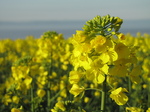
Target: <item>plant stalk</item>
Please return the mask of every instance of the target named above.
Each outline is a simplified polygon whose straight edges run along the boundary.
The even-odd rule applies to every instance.
[[[48,82],[47,95],[48,101],[47,102],[47,106],[49,110],[50,107],[50,97],[51,99],[50,90],[50,82]]]
[[[148,107],[150,104],[150,81],[148,81]]]
[[[34,95],[33,90],[33,86],[32,84],[31,91],[31,111],[34,112],[34,96],[33,93]]]
[[[101,102],[101,106],[100,109],[101,107],[101,112],[106,112],[106,108],[105,110],[106,104],[106,78],[107,78],[105,74],[105,79],[102,86],[103,86],[102,89]]]
[[[129,77],[128,79],[128,88],[130,94],[131,92],[131,81]]]

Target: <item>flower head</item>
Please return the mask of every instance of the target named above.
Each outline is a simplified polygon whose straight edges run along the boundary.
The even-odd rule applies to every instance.
[[[111,92],[110,96],[114,101],[115,99],[115,102],[119,105],[123,105],[128,101],[128,97],[122,92],[129,92],[124,88],[120,87],[115,90]]]
[[[105,37],[101,35],[97,35],[92,41],[91,39],[91,43],[90,41],[92,47],[96,48],[103,45],[106,41],[106,38]]]
[[[13,102],[17,104],[19,103],[19,97],[17,96],[13,96],[12,99]]]
[[[130,78],[133,83],[137,84],[141,82],[141,80],[139,76],[141,74],[141,70],[140,66],[136,66],[135,69],[134,67],[130,74]]]
[[[80,93],[84,91],[84,88],[79,86],[80,85],[74,84],[73,85],[69,92],[74,95],[74,97],[78,96]]]
[[[69,82],[72,84],[78,83],[79,81],[82,76],[82,74],[77,71],[71,71],[69,77]]]
[[[118,55],[118,59],[127,58],[129,57],[130,52],[128,47],[122,43],[118,43],[115,47],[115,51],[116,51]]]
[[[67,110],[66,109],[63,103],[63,102],[60,101],[58,102],[54,105],[63,111]]]
[[[12,108],[11,111],[12,112],[22,112],[20,110],[16,108]]]
[[[147,111],[146,109],[146,112],[150,112],[150,108],[149,107]]]
[[[120,40],[125,40],[125,35],[122,33],[120,33],[117,35]]]
[[[45,91],[46,90],[40,89],[37,91],[37,95],[42,98],[46,93]]]
[[[140,108],[134,107],[126,107],[126,110],[129,110],[131,112],[144,112],[144,110]]]

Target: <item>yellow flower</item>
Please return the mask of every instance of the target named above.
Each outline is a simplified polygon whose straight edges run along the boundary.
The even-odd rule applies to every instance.
[[[96,80],[98,84],[99,82],[99,84],[104,82],[105,79],[105,75],[101,74],[97,74]]]
[[[118,43],[115,47],[115,51],[116,51],[118,55],[118,59],[124,58],[128,58],[130,53],[130,52],[127,46],[122,43]]]
[[[17,66],[13,66],[11,67],[12,71],[12,75],[15,80],[18,80],[26,77],[28,74],[30,70],[28,66],[19,66],[15,67]]]
[[[72,84],[78,83],[82,76],[82,74],[77,71],[71,71],[69,75],[69,82]]]
[[[72,36],[74,37],[71,39],[71,41],[74,45],[76,44],[83,43],[81,42],[85,41],[86,37],[84,34],[84,32],[80,30],[76,30],[76,34]]]
[[[129,110],[131,112],[144,112],[144,110],[140,108],[134,107],[126,107],[126,110]]]
[[[109,71],[110,75],[122,77],[125,77],[126,76],[128,71],[127,72],[127,67],[123,65],[116,65],[116,66],[110,69]]]
[[[86,78],[91,81],[93,81],[95,78],[95,74],[93,70],[92,69],[88,69],[86,72]]]
[[[51,55],[52,47],[53,46],[54,47],[53,43],[52,43],[51,39],[47,38],[41,38],[38,40],[38,44],[39,50],[38,49],[37,54],[44,58],[46,58],[50,56]]]
[[[109,49],[107,50],[101,54],[99,58],[101,59],[104,64],[110,62],[116,61],[118,57],[117,53],[113,50]]]
[[[13,102],[17,104],[19,103],[19,97],[15,96],[13,96],[12,99]]]
[[[95,91],[94,94],[94,96],[99,97],[100,96],[100,92],[99,91]]]
[[[54,105],[63,111],[67,110],[66,109],[63,103],[63,102],[60,101],[58,102]]]
[[[125,88],[119,87],[121,88],[117,88],[117,89],[112,91],[110,95],[110,96],[114,101],[115,99],[115,102],[119,105],[123,105],[128,101],[128,97],[122,92],[129,92],[125,89],[127,88]]]
[[[87,103],[91,100],[90,99],[89,97],[85,97],[84,100],[85,103]]]
[[[70,39],[70,41],[74,46],[73,54],[76,58],[77,57],[81,55],[81,53],[85,52],[89,52],[91,50],[91,46],[90,43],[86,42],[88,43],[84,42],[86,38],[86,36],[85,36],[83,31],[76,31],[76,34],[72,36],[74,37]]]
[[[12,103],[12,98],[11,100],[10,95],[6,94],[5,93],[4,99],[3,97],[2,102],[6,105],[8,105],[11,101]]]
[[[28,88],[29,86],[32,82],[32,78],[30,76],[26,76],[25,81],[24,79],[24,83],[25,83]]]
[[[129,67],[125,65],[128,63],[128,60],[124,59],[120,59],[116,61],[115,62],[115,66],[109,69],[109,74],[115,76],[121,77],[125,77],[127,75],[128,71],[127,67],[128,68]]]
[[[41,89],[40,89],[37,91],[37,95],[41,98],[46,94],[45,90]]]
[[[59,112],[57,110],[53,109],[49,110],[52,112]]]
[[[96,83],[102,83],[105,79],[105,74],[109,73],[108,72],[109,67],[108,66],[107,64],[101,64],[101,60],[97,59],[95,59],[91,64],[91,68],[87,70],[86,71],[86,77],[87,79],[95,82]]]
[[[95,48],[96,48],[103,45],[106,41],[106,38],[105,37],[101,35],[97,35],[94,39],[90,41],[92,47]]]
[[[32,65],[30,68],[30,75],[33,76],[39,73],[39,68],[40,68],[38,64],[34,64],[36,65]],[[33,59],[37,61],[37,59],[33,58]]]
[[[91,46],[96,49],[95,50],[96,52],[105,53],[103,52],[107,53],[106,52],[114,50],[114,47],[115,45],[113,41],[109,39],[107,39],[106,38],[105,43],[101,44],[99,44],[95,47],[96,46]],[[95,44],[97,44],[96,42]]]
[[[80,93],[84,91],[84,88],[83,87],[79,87],[79,85],[75,84],[73,84],[73,85],[69,92],[74,95],[74,97],[78,96]]]
[[[19,109],[13,108],[12,107],[11,112],[21,112]]]
[[[60,90],[62,90],[60,94],[60,96],[64,97],[65,99],[67,96],[67,92],[65,88],[66,86],[65,82],[62,80],[60,83]]]
[[[120,40],[125,40],[125,35],[122,33],[120,33],[117,35]]]
[[[141,67],[139,66],[137,66],[134,68],[133,69],[129,75],[132,82],[136,84],[140,83],[141,82],[141,78],[139,76],[141,73]]]
[[[81,55],[77,57],[72,57],[72,61],[71,59],[73,66],[74,64],[74,69],[77,70],[79,66],[80,67],[84,67],[84,69],[89,69],[90,68],[90,64],[92,61],[88,56],[88,54],[85,54]]]
[[[100,58],[103,64],[110,62],[116,61],[118,59],[118,55],[114,48],[115,46],[114,42],[111,40],[107,39],[105,43],[102,45],[97,46],[95,50],[96,52],[100,53],[99,60]]]
[[[146,112],[150,112],[150,108],[149,107],[147,111],[146,109]]]

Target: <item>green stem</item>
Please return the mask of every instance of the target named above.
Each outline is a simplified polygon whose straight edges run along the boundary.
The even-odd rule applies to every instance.
[[[33,90],[33,86],[32,84],[31,91],[31,111],[34,112],[34,99]]]
[[[150,104],[150,81],[148,81],[148,107]]]
[[[50,80],[48,83],[47,96],[48,99],[47,104],[48,110],[50,107],[50,97],[51,99],[50,90]]]
[[[131,93],[131,81],[129,77],[128,78],[128,85],[129,93]]]
[[[51,102],[55,100],[60,94],[64,89],[61,90],[53,97],[49,100]]]
[[[101,100],[101,111],[104,112],[106,111],[105,106],[106,108],[106,78],[107,78],[105,74],[105,79],[103,83],[102,91]]]

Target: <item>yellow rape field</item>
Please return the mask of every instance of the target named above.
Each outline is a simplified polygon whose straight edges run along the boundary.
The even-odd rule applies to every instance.
[[[16,40],[6,39],[0,40],[0,108],[0,112],[150,112],[150,39],[150,35],[137,33],[137,36],[133,36],[129,34],[124,34],[119,31],[123,22],[123,20],[118,17],[112,17],[109,15],[104,16],[97,16],[86,22],[81,31],[77,30],[70,38],[66,39],[60,34],[54,31],[47,31],[39,38],[35,38],[31,36],[26,37],[26,39],[14,39]]]

